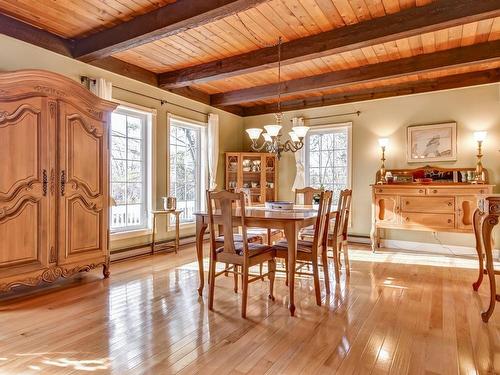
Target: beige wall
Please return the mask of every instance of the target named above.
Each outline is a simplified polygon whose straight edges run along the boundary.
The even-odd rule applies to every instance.
[[[475,161],[475,145],[472,139],[472,131],[479,129],[487,129],[490,134],[484,146],[484,165],[489,168],[492,183],[500,185],[500,85],[486,86],[348,104],[286,113],[286,119],[296,116],[312,117],[323,116],[360,110],[361,116],[345,116],[313,121],[308,125],[353,121],[353,160],[352,181],[354,189],[352,234],[368,235],[370,227],[370,193],[369,186],[380,163],[377,139],[382,136],[388,136],[391,142],[387,152],[387,164],[389,168],[407,167],[405,160],[405,130],[407,125],[429,123],[454,120],[458,123],[458,161],[453,163],[440,163],[444,166],[473,166]],[[82,75],[103,77],[115,85],[147,95],[168,100],[200,111],[218,113],[220,117],[220,159],[217,179],[219,186],[223,186],[223,152],[228,151],[239,151],[248,147],[248,139],[242,131],[244,127],[261,126],[274,120],[272,115],[255,116],[243,119],[239,117],[158,89],[147,85],[65,57],[5,36],[0,35],[0,69],[5,71],[32,68],[45,69],[60,73],[77,80]],[[157,101],[116,89],[113,93],[114,98],[158,110],[157,120],[156,155],[157,161],[156,206],[161,207],[160,197],[166,195],[167,183],[166,161],[167,111],[176,115],[200,121],[206,120],[202,115],[170,105],[162,106]],[[292,155],[287,154],[282,159],[280,166],[280,198],[292,199],[291,187],[295,173],[295,165]],[[430,233],[398,232],[387,233],[389,238],[428,242],[436,242]],[[446,244],[472,245],[471,235],[440,234],[440,239]],[[112,249],[148,242],[148,237],[138,237],[132,239],[112,241]],[[160,222],[159,238],[168,238],[171,234],[165,231],[165,222]],[[184,227],[181,235],[193,234],[193,227]],[[495,190],[500,193],[500,186]]]
[[[82,75],[93,77],[102,77],[112,82],[114,86],[119,86],[143,94],[161,99],[168,100],[193,109],[207,113],[218,113],[220,118],[220,155],[217,179],[219,186],[223,186],[224,176],[224,151],[241,151],[242,136],[242,118],[237,116],[156,88],[134,80],[100,69],[5,36],[0,34],[0,71],[7,71],[23,69],[45,69],[65,75],[78,81]],[[206,117],[198,113],[170,105],[161,106],[159,102],[140,95],[130,93],[114,88],[113,93],[114,98],[157,110],[156,149],[156,207],[161,208],[161,197],[167,195],[167,112],[190,119],[206,122]],[[147,243],[150,238],[144,236],[121,240],[111,240],[111,249],[118,249],[123,247]],[[159,239],[170,237],[172,233],[165,233],[165,223],[162,219],[159,223]],[[194,227],[182,227],[182,236],[194,233]]]
[[[413,124],[421,124],[450,121],[456,121],[458,128],[458,157],[456,162],[448,163],[439,163],[440,166],[453,166],[468,167],[475,165],[476,146],[471,133],[476,130],[488,130],[488,138],[484,145],[484,166],[489,169],[491,182],[497,185],[496,192],[500,192],[500,104],[500,85],[495,84],[485,86],[371,101],[290,112],[285,113],[285,119],[289,120],[294,116],[315,117],[357,111],[361,111],[361,116],[351,115],[311,121],[307,125],[353,121],[353,159],[352,171],[353,205],[352,234],[368,235],[370,230],[370,214],[371,194],[369,185],[374,182],[375,174],[380,164],[380,153],[377,142],[379,137],[389,137],[390,143],[386,155],[388,168],[398,168],[415,167],[406,163],[405,153],[406,135],[406,126]],[[280,199],[293,199],[291,188],[295,174],[295,163],[292,155],[286,154],[282,159],[280,165]],[[412,241],[436,242],[431,233],[394,231],[387,234],[388,238]],[[447,244],[473,246],[473,235],[464,234],[444,234],[439,234],[440,240]],[[266,123],[272,123],[273,115],[264,115],[244,118],[244,127],[260,127]],[[244,145],[248,147],[248,138],[245,136]],[[290,129],[285,129],[285,135]],[[499,230],[496,237],[500,237]]]

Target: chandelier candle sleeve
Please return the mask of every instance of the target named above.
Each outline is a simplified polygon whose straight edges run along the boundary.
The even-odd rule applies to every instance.
[[[309,129],[309,127],[303,126],[296,126],[292,128],[293,132],[300,138],[304,138],[307,133]]]
[[[264,127],[269,135],[272,137],[277,137],[282,127],[281,125],[266,125]]]
[[[246,131],[248,134],[250,138],[250,139],[255,140],[259,139],[260,136],[262,132],[262,129],[258,128],[248,128],[250,129],[246,129]]]

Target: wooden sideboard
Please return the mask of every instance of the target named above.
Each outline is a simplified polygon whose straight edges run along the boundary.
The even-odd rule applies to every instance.
[[[372,184],[372,227],[370,235],[373,251],[381,245],[380,228],[441,232],[452,232],[473,233],[473,215],[480,195],[492,193],[493,185],[483,184],[474,184],[463,182],[444,181],[425,184],[413,182],[385,184]],[[417,170],[443,170],[435,167],[425,167]],[[393,170],[395,175],[404,170]]]

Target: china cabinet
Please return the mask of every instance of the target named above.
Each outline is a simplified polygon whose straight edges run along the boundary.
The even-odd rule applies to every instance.
[[[275,155],[270,153],[256,153],[252,152],[246,153],[230,152],[226,154],[225,176],[226,190],[233,191],[238,188],[246,188],[250,189],[252,202],[257,203],[263,203],[267,201],[273,201],[277,200],[278,189],[277,185],[278,177],[278,161]]]

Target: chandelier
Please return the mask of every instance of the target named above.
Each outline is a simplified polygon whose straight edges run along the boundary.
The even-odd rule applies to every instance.
[[[277,43],[278,49],[278,89],[277,96],[278,100],[277,105],[277,111],[274,116],[276,120],[275,124],[264,125],[265,132],[259,128],[250,128],[245,130],[252,141],[251,149],[255,151],[259,152],[265,149],[267,152],[276,154],[278,159],[280,159],[282,152],[296,152],[304,146],[303,140],[309,128],[303,125],[303,119],[295,118],[293,121],[293,125],[292,129],[289,133],[290,138],[284,142],[281,141],[281,134],[283,115],[281,111],[281,49],[282,39],[280,36]],[[262,134],[263,142],[259,147],[258,140]]]

